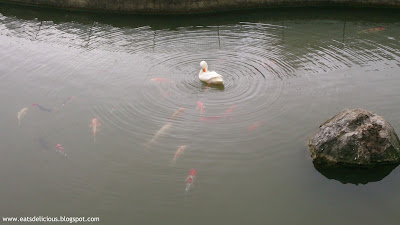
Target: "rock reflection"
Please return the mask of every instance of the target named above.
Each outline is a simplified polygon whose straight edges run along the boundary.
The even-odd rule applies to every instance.
[[[396,168],[399,164],[394,164],[382,166],[374,168],[360,168],[338,167],[325,167],[318,164],[314,163],[314,167],[323,175],[329,179],[333,179],[338,181],[344,184],[366,184],[372,182],[376,182],[380,181],[391,173],[392,170]]]

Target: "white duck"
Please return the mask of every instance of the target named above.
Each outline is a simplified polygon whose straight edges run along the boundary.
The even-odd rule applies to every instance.
[[[206,62],[205,61],[201,61],[200,65],[201,69],[199,73],[199,79],[203,82],[210,84],[221,84],[223,83],[223,79],[222,75],[219,74],[214,71],[208,71],[208,66]]]

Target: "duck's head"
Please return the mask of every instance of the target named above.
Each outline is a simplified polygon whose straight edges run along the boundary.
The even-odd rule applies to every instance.
[[[200,66],[202,70],[202,72],[206,72],[208,68],[208,66],[206,62],[205,61],[201,61]]]

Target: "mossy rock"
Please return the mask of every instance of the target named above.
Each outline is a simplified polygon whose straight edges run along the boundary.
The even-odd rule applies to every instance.
[[[309,140],[309,147],[314,164],[319,167],[363,167],[370,168],[382,165],[396,164],[400,164],[400,141],[392,126],[381,117],[373,113],[363,109],[345,109],[321,125],[316,135]]]

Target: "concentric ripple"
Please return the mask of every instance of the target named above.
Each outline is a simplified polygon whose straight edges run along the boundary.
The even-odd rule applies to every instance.
[[[285,89],[298,79],[307,84],[314,84],[314,87],[305,85],[297,88],[303,95],[314,96],[324,94],[324,87],[331,90],[333,86],[323,82],[322,75],[355,67],[380,69],[399,66],[400,57],[394,24],[378,23],[363,25],[356,22],[337,20],[327,20],[257,19],[250,21],[197,25],[184,23],[169,27],[148,23],[118,26],[89,19],[82,21],[60,21],[29,19],[0,15],[0,35],[29,41],[37,46],[49,46],[53,51],[47,52],[44,47],[32,52],[24,63],[32,73],[26,77],[43,86],[37,93],[46,96],[62,96],[79,94],[81,98],[91,99],[84,110],[91,117],[95,116],[103,121],[103,129],[110,133],[115,132],[127,138],[124,147],[134,143],[137,148],[145,152],[144,146],[153,140],[155,146],[167,146],[172,149],[176,148],[177,143],[199,145],[203,142],[231,145],[250,142],[261,139],[270,132],[270,127],[286,112],[295,111],[296,104],[291,104],[281,99]],[[209,86],[198,80],[199,62],[206,60],[210,68],[224,76],[224,86]],[[61,83],[70,86],[70,90],[51,88]],[[255,150],[255,157],[259,157],[263,150]],[[199,111],[198,104],[203,104],[204,112]],[[302,112],[309,115],[311,107]],[[371,30],[371,26],[384,28]],[[12,46],[7,51],[16,51]],[[37,60],[34,55],[42,55]]]

